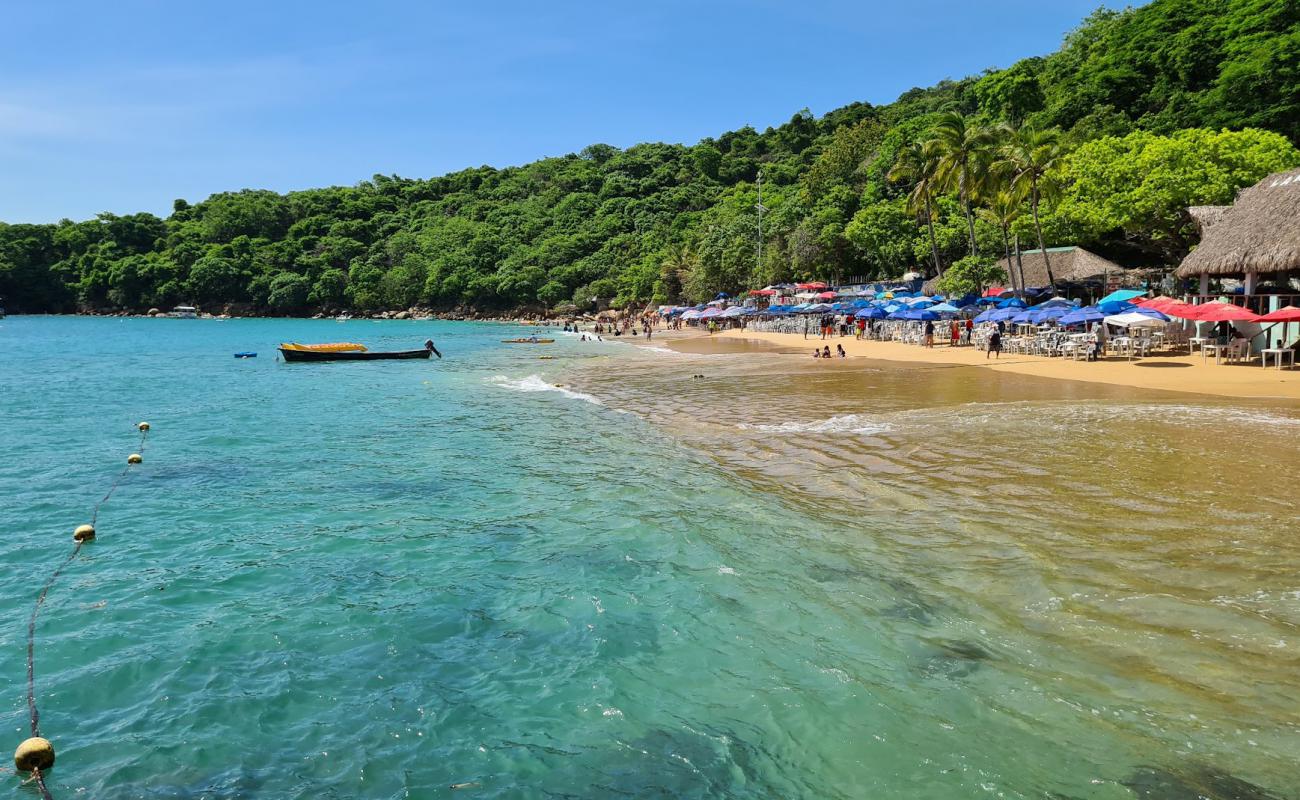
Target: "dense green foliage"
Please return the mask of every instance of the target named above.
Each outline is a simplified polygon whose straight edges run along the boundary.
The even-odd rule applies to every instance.
[[[1097,11],[1053,54],[979,76],[909,91],[889,106],[853,104],[816,118],[806,111],[765,132],[745,128],[690,146],[645,143],[625,150],[595,144],[577,154],[504,169],[483,167],[423,181],[380,176],[359,185],[280,194],[264,191],[225,192],[193,205],[178,199],[170,218],[138,214],[48,225],[0,225],[0,297],[26,311],[240,304],[251,311],[285,314],[348,308],[363,311],[416,305],[487,310],[698,299],[785,279],[891,278],[911,268],[932,275],[974,254],[953,279],[966,279],[1017,242],[1085,245],[1129,264],[1174,264],[1195,243],[1185,205],[1229,202],[1235,191],[1300,160],[1300,7],[1292,0],[1158,0],[1134,11]],[[756,207],[761,170],[764,213],[761,261]]]

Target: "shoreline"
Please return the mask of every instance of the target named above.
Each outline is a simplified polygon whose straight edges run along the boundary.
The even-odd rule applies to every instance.
[[[919,364],[972,367],[1036,377],[1096,383],[1133,388],[1240,399],[1280,401],[1287,405],[1300,405],[1300,369],[1262,368],[1258,359],[1240,364],[1215,364],[1211,358],[1203,361],[1201,355],[1157,354],[1130,361],[1116,357],[1090,362],[1033,356],[1003,354],[1001,359],[987,359],[985,353],[969,346],[954,348],[942,343],[928,349],[916,345],[836,336],[826,340],[794,334],[727,329],[711,336],[703,332],[662,338],[664,345],[683,353],[710,353],[709,341],[739,345],[745,341],[762,345],[753,351],[810,358],[813,346],[842,344],[849,360],[862,359]]]

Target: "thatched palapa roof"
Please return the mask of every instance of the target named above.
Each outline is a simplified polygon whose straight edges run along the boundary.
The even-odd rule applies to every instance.
[[[1040,249],[1021,251],[1020,258],[1023,268],[1026,286],[1032,288],[1043,288],[1048,285],[1046,261],[1050,260],[1053,278],[1057,284],[1081,282],[1101,278],[1105,275],[1127,272],[1123,267],[1081,247],[1048,247],[1046,259]],[[1014,285],[1019,287],[1020,273],[1014,253],[1009,264],[1006,258],[1000,259],[998,265],[1008,273],[1007,289]],[[923,293],[932,294],[937,291],[937,277],[926,282],[922,288]]]
[[[1021,251],[1020,258],[1026,287],[1048,287],[1047,261],[1050,260],[1052,276],[1057,283],[1073,283],[1099,278],[1108,273],[1115,274],[1125,271],[1121,266],[1081,247],[1048,248],[1046,259],[1042,250]],[[1009,281],[1014,280],[1018,286],[1021,272],[1014,253],[1009,261],[1005,258],[999,260],[999,265],[1008,273]]]
[[[1300,168],[1271,175],[1240,194],[1236,202],[1206,232],[1200,245],[1185,258],[1175,273],[1178,278],[1194,277],[1203,273],[1214,275],[1241,275],[1248,272],[1274,273],[1300,269]]]
[[[1232,206],[1190,206],[1187,210],[1203,237],[1209,228],[1221,219]]]

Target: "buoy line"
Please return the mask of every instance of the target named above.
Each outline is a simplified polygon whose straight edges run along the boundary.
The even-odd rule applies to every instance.
[[[34,647],[37,618],[50,589],[63,570],[77,558],[83,545],[96,537],[95,525],[100,508],[107,502],[134,466],[142,463],[142,456],[150,427],[149,422],[141,422],[136,426],[141,435],[139,449],[127,457],[127,465],[115,479],[106,494],[93,507],[90,523],[78,526],[73,532],[74,546],[69,554],[50,575],[41,589],[29,619],[27,642],[27,691],[31,736],[19,745],[14,756],[15,767],[22,772],[29,772],[45,800],[54,800],[44,781],[44,772],[52,768],[55,760],[55,753],[52,743],[41,735],[39,725],[39,712],[35,697]]]

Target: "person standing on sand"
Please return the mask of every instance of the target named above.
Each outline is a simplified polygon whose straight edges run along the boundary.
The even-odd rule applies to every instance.
[[[955,348],[959,344],[961,328],[959,324],[956,320],[953,320],[950,325],[950,346]]]
[[[935,328],[932,320],[926,320],[924,328],[924,346],[927,348],[933,348]]]
[[[997,353],[999,360],[1002,347],[1002,334],[1000,330],[994,330],[991,334],[988,343],[988,349],[986,353],[986,361],[991,353]]]

